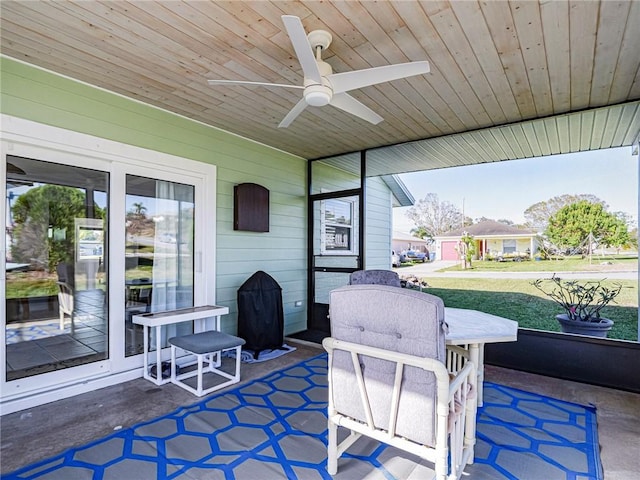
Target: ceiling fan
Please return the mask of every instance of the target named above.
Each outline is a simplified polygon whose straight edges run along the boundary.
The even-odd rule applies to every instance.
[[[307,35],[299,17],[284,14],[282,19],[304,73],[303,86],[273,83],[227,80],[208,80],[209,85],[236,85],[293,88],[303,90],[303,98],[294,106],[277,127],[288,127],[299,114],[308,106],[320,107],[329,104],[374,124],[379,123],[384,119],[372,110],[346,92],[359,88],[430,72],[428,61],[421,61],[377,67],[342,73],[333,73],[330,65],[322,60],[321,52],[329,46],[332,40],[331,33],[321,30],[314,30]]]

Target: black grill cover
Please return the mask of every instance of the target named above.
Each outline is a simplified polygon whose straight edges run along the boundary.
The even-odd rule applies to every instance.
[[[237,294],[238,310],[238,336],[246,341],[245,348],[254,351],[254,355],[257,359],[260,351],[267,349],[279,349],[283,346],[284,317],[282,299],[282,288],[272,277],[263,271],[258,271],[249,278],[239,289]]]

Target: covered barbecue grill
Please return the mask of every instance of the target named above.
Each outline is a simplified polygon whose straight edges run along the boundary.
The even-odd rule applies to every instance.
[[[282,298],[282,288],[271,276],[263,271],[257,271],[239,288],[237,295],[238,309],[238,336],[246,341],[245,348],[254,352],[254,358],[258,358],[260,352],[267,349],[274,350],[282,347],[284,339],[284,318]]]

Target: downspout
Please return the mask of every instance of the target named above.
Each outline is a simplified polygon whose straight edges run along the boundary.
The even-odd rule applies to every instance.
[[[640,158],[639,154],[640,146],[640,132],[632,146],[632,150],[631,154],[636,157],[636,164]],[[638,308],[638,329],[636,341],[640,343],[640,308]],[[638,210],[640,213],[640,189],[638,189]],[[637,264],[638,262],[638,270],[640,273],[640,255],[638,255]],[[640,243],[640,232],[637,232],[637,237],[636,239],[637,243]],[[640,306],[640,288],[638,291],[638,303]],[[640,168],[638,174],[638,185],[640,185]]]

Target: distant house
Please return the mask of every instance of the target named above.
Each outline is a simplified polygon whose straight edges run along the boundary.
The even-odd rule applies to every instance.
[[[525,255],[532,257],[537,248],[536,232],[528,229],[521,229],[493,221],[483,221],[476,224],[450,231],[435,237],[436,243],[436,258],[443,260],[458,260],[458,243],[465,232],[473,236],[476,244],[476,259],[484,259],[489,255],[494,258],[502,256]]]
[[[397,253],[403,252],[409,250],[413,250],[421,252],[426,252],[428,249],[428,245],[427,241],[407,233],[397,231],[393,231],[392,242],[392,249]]]

